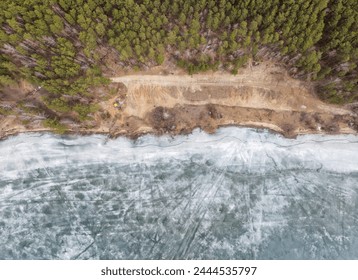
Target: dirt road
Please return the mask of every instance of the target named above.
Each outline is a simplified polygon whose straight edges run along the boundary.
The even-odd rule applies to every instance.
[[[237,75],[233,75],[226,73],[196,74],[190,76],[188,75],[147,75],[143,74],[137,75],[129,75],[118,77],[113,77],[110,79],[114,82],[123,83],[129,86],[138,85],[154,85],[166,87],[180,87],[203,86],[233,86],[231,87],[248,86],[270,89],[274,86],[287,86],[288,82],[290,82],[290,87],[301,88],[302,84],[300,81],[294,80],[287,81],[288,76],[286,77],[285,72],[278,68],[273,66],[269,67],[267,65],[263,65],[251,69],[241,70],[241,73]]]
[[[339,114],[343,115],[349,113],[347,110],[334,106],[329,106],[319,100],[314,96],[310,85],[291,78],[279,67],[264,65],[243,70],[237,75],[222,73],[187,75],[130,75],[110,78],[113,82],[125,84],[128,89],[128,102],[142,117],[144,112],[142,107],[151,104],[159,106],[172,107],[179,104],[187,104],[196,105],[215,104],[229,106],[237,106],[253,108],[262,108],[280,111],[330,112],[334,114]],[[134,113],[132,109],[130,113]]]

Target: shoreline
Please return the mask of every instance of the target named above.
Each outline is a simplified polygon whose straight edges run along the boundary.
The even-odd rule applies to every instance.
[[[31,129],[6,133],[0,135],[0,141],[4,141],[11,137],[15,137],[22,134],[43,133],[50,133],[55,135],[64,136],[68,136],[68,135],[77,137],[95,135],[103,135],[110,139],[114,139],[122,137],[132,140],[136,140],[143,136],[150,135],[158,137],[165,136],[169,136],[173,137],[180,136],[184,136],[192,134],[194,130],[198,129],[210,135],[215,134],[219,129],[232,127],[237,128],[247,128],[261,130],[263,131],[266,130],[272,134],[277,134],[287,139],[295,139],[299,136],[310,135],[323,135],[321,136],[330,135],[351,135],[358,136],[358,132],[352,131],[341,131],[338,133],[331,133],[323,131],[307,131],[291,135],[287,135],[282,131],[263,125],[256,125],[234,124],[218,125],[214,131],[208,131],[199,126],[195,127],[190,131],[186,132],[170,133],[158,133],[151,131],[144,132],[139,132],[132,134],[127,134],[124,132],[120,132],[113,134],[108,133],[110,132],[103,132],[96,130],[92,130],[74,131],[69,130],[64,133],[58,133],[53,129]]]

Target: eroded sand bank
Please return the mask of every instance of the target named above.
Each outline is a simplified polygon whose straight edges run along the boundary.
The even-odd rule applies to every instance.
[[[288,137],[309,133],[356,133],[358,122],[357,113],[345,107],[325,104],[316,97],[311,84],[290,78],[283,69],[273,64],[264,63],[260,65],[244,69],[237,75],[217,72],[189,76],[174,72],[164,75],[158,72],[130,74],[110,78],[117,85],[118,93],[113,98],[99,103],[101,109],[95,115],[91,127],[81,124],[75,126],[69,125],[69,132],[82,133],[104,133],[112,136],[123,135],[134,137],[147,133],[161,134],[165,133],[176,134],[190,133],[193,129],[199,127],[208,132],[214,132],[218,127],[232,125],[259,127],[267,128],[283,134]],[[14,116],[6,116],[0,119],[1,136],[28,131],[41,131],[46,130],[40,122],[24,125]],[[120,109],[114,107],[113,103],[119,98],[125,105]]]

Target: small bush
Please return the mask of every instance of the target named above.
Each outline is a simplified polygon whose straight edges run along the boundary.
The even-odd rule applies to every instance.
[[[49,101],[45,100],[45,103],[49,109],[53,110],[57,112],[63,113],[67,113],[71,111],[71,108],[67,102],[59,98],[55,98],[55,99]]]
[[[53,131],[59,134],[64,134],[66,132],[67,128],[66,126],[62,124],[56,119],[47,119],[43,121],[43,125],[46,127],[53,129]]]
[[[76,104],[73,108],[73,110],[79,114],[79,118],[81,121],[85,121],[85,120],[89,119],[89,117],[88,115],[97,111],[98,110],[98,106],[96,105],[92,105]]]
[[[13,112],[11,109],[5,108],[0,107],[0,115],[11,115]]]

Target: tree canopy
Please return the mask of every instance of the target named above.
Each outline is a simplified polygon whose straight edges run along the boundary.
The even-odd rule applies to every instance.
[[[221,67],[233,73],[249,62],[272,59],[285,64],[293,76],[317,81],[322,97],[333,102],[340,102],[357,100],[358,22],[358,1],[352,0],[137,0],[1,0],[0,8],[0,85],[6,85],[20,78],[24,78],[45,88],[59,98],[64,94],[71,95],[85,94],[87,88],[106,82],[101,73],[104,56],[110,51],[116,53],[118,63],[125,67],[149,67],[163,63],[165,59],[173,59],[181,67],[192,73]]]

